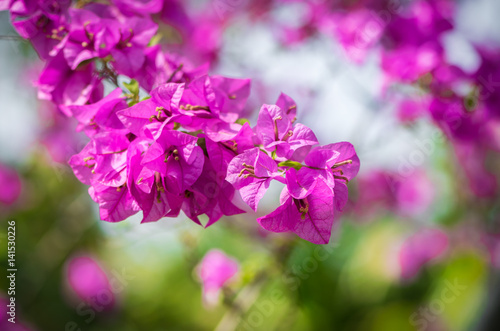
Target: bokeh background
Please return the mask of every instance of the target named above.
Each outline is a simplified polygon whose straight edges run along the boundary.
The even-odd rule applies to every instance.
[[[321,33],[298,42],[285,42],[276,25],[300,26],[305,10],[301,1],[285,1],[268,9],[266,20],[257,18],[244,11],[245,1],[232,1],[234,18],[224,27],[211,73],[252,79],[251,108],[256,111],[261,103],[274,103],[281,90],[296,99],[299,121],[313,129],[321,142],[352,141],[362,162],[359,177],[350,183],[349,209],[338,219],[330,244],[319,247],[292,235],[266,233],[254,220],[277,207],[280,187],[272,187],[263,200],[259,212],[225,218],[205,230],[183,217],[140,225],[140,214],[116,225],[99,220],[97,205],[88,197],[87,188],[76,179],[65,161],[85,145],[84,137],[69,135],[76,125],[67,121],[62,128],[48,105],[37,100],[32,82],[43,65],[27,41],[17,38],[7,12],[0,12],[0,161],[2,165],[0,217],[0,229],[2,273],[7,269],[7,220],[16,220],[17,309],[18,329],[7,323],[2,302],[1,330],[384,330],[498,330],[500,306],[500,237],[497,233],[500,209],[498,193],[485,195],[475,193],[451,143],[429,117],[423,116],[410,123],[401,120],[400,95],[409,93],[404,86],[387,92],[378,52],[369,52],[362,61],[354,61],[338,39]],[[473,73],[481,63],[473,45],[481,44],[500,49],[500,2],[495,0],[455,1],[454,29],[442,36],[447,62]],[[211,249],[219,249],[238,262],[238,270],[213,301],[203,300],[199,271],[200,262]],[[500,170],[498,152],[492,152],[484,162],[492,176],[482,186],[494,185]],[[195,12],[225,4],[224,0],[190,1],[187,8]],[[113,284],[113,290],[97,305],[87,299]],[[0,277],[0,300],[7,300],[8,279]],[[166,40],[175,45],[178,41],[167,25],[162,26]],[[255,120],[255,112],[248,117]]]

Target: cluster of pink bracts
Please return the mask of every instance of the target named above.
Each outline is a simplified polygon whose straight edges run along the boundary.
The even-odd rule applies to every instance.
[[[154,42],[158,27],[148,11],[133,11],[120,0],[111,5],[92,3],[71,7],[68,1],[10,1],[9,6],[14,26],[24,38],[29,39],[46,64],[38,80],[39,96],[54,103],[65,115],[78,120],[78,130],[84,132],[91,140],[79,153],[71,157],[69,163],[78,179],[89,186],[89,195],[99,204],[101,220],[117,223],[138,212],[143,211],[143,222],[154,222],[164,217],[177,217],[181,210],[193,221],[201,225],[198,217],[205,213],[208,217],[207,227],[225,216],[245,213],[234,203],[236,190],[254,211],[273,179],[285,185],[281,197],[281,205],[273,212],[257,220],[265,229],[275,232],[291,231],[303,238],[317,244],[328,243],[336,212],[342,210],[348,199],[347,184],[358,172],[359,160],[352,145],[346,142],[319,146],[313,131],[296,121],[297,105],[288,95],[280,95],[275,105],[262,105],[256,126],[252,128],[242,116],[250,90],[250,81],[207,75],[207,66],[195,68],[186,60],[164,53]],[[116,89],[104,96],[103,80],[116,84]],[[122,89],[118,83],[119,74],[132,80]]]

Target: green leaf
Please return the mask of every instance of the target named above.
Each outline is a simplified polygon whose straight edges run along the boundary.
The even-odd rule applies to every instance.
[[[139,101],[139,85],[137,81],[133,79],[128,83],[123,83],[123,85],[127,88],[130,93],[130,94],[126,96],[131,99],[128,104],[130,106],[132,106],[138,103]]]
[[[128,83],[123,83],[123,85],[127,88],[129,92],[135,96],[138,96],[139,92],[139,85],[137,81],[133,79]]]
[[[244,118],[240,118],[236,120],[236,124],[237,123],[241,125],[245,125],[243,124],[248,123],[250,122],[248,119]]]
[[[303,165],[301,163],[294,161],[288,160],[286,161],[281,162],[277,165],[280,167],[284,166],[289,167],[296,168],[294,169],[299,170],[301,169]]]
[[[155,35],[151,38],[151,39],[148,45],[148,47],[154,46],[160,43],[160,39],[161,40],[163,36],[159,33]]]

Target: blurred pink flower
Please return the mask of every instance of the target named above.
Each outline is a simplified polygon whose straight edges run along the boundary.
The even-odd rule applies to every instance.
[[[436,229],[425,229],[414,234],[405,240],[400,249],[399,254],[399,260],[401,271],[401,277],[405,279],[410,279],[416,276],[424,265],[436,258],[442,255],[448,246],[448,236],[443,231]]]
[[[409,124],[413,122],[422,117],[425,117],[428,112],[429,104],[431,100],[426,96],[418,96],[414,98],[406,98],[397,101],[396,115],[399,121],[404,124]]]
[[[424,212],[429,207],[433,200],[434,196],[434,185],[423,171],[415,171],[414,173],[400,181],[397,190],[395,194],[397,202],[399,213],[405,215],[416,215]]]
[[[329,34],[333,35],[338,41],[344,49],[346,54],[349,59],[357,63],[362,63],[370,51],[380,39],[383,33],[385,27],[385,23],[374,15],[372,11],[365,9],[360,9],[347,12],[332,13],[331,16],[326,15],[322,23],[322,30]]]
[[[203,291],[203,301],[209,305],[215,305],[218,300],[221,288],[232,278],[239,272],[239,263],[234,259],[227,256],[223,251],[215,249],[211,249],[204,257],[200,264],[198,265],[197,270],[198,275],[202,283]]]
[[[9,331],[30,331],[34,330],[22,324],[19,317],[19,311],[18,302],[14,300],[14,304],[12,304],[9,298],[0,293],[0,330]],[[9,322],[10,318],[14,318],[15,323]],[[14,306],[14,308],[10,307]]]
[[[71,258],[67,265],[67,276],[68,282],[71,288],[77,296],[98,311],[102,311],[104,309],[109,309],[114,306],[115,300],[113,292],[107,275],[99,265],[97,261],[90,257],[84,256]]]
[[[488,169],[486,160],[488,152],[488,148],[480,144],[473,142],[456,142],[454,145],[457,157],[463,168],[473,194],[479,197],[493,197],[497,191],[497,179],[493,173]]]
[[[356,211],[362,214],[366,214],[377,213],[381,209],[389,210],[403,216],[416,216],[426,211],[432,203],[435,194],[433,184],[423,171],[417,170],[406,176],[397,175],[397,173],[385,170],[375,170],[359,177],[359,195],[356,204]]]
[[[59,112],[56,106],[46,101],[42,101],[38,110],[42,123],[48,123],[40,129],[40,132],[38,138],[40,143],[44,145],[52,161],[66,165],[71,156],[77,153],[81,148],[86,140],[84,135],[76,131],[76,127],[77,123],[71,118],[69,118]]]
[[[9,205],[13,204],[18,198],[21,192],[22,184],[19,176],[15,170],[0,163],[0,204],[4,204]]]

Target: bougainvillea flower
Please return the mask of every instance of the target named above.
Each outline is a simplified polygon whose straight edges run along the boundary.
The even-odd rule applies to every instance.
[[[399,259],[401,270],[401,277],[405,279],[410,279],[416,276],[424,265],[437,258],[444,253],[448,246],[448,237],[443,231],[436,229],[424,229],[405,240],[399,251]]]
[[[374,19],[373,11],[366,9],[360,9],[346,12],[333,13],[330,15],[324,15],[320,28],[328,34],[332,35],[337,39],[344,49],[347,57],[351,60],[358,63],[363,61],[372,47],[379,41],[385,27],[383,21]]]
[[[183,193],[185,198],[182,209],[186,215],[196,223],[201,224],[198,219],[198,215],[206,214],[209,218],[205,228],[215,223],[223,216],[229,216],[244,213],[244,211],[239,208],[232,202],[236,191],[234,187],[224,179],[225,172],[217,172],[212,166],[210,160],[206,157],[203,167],[203,171],[195,183]]]
[[[141,164],[149,169],[158,173],[163,177],[167,178],[168,186],[169,190],[178,194],[184,191],[196,181],[202,172],[204,160],[202,149],[196,145],[198,139],[188,134],[177,131],[163,130],[157,139],[147,150],[144,154]]]
[[[127,149],[130,143],[129,137],[126,130],[117,130],[96,134],[93,138],[79,154],[75,155],[70,159],[69,163],[77,177],[83,182],[90,185],[94,182],[100,182],[101,184],[117,188],[125,184],[127,176],[126,165],[127,167]]]
[[[4,296],[4,294],[0,294],[0,329],[4,330],[13,331],[35,331],[35,329],[25,325],[18,314],[15,315],[15,323],[12,323],[12,319],[11,314],[11,307],[8,306],[11,305],[10,297]],[[0,11],[1,9],[1,1],[0,3]],[[14,312],[12,312],[12,315],[14,315]]]
[[[112,0],[113,4],[124,14],[131,16],[133,16],[137,14],[144,15],[152,14],[157,13],[162,9],[163,4],[163,0],[139,0],[141,1],[133,0]]]
[[[316,244],[327,244],[330,239],[335,214],[334,209],[334,202],[332,189],[322,180],[318,180],[315,184],[313,189],[308,192],[302,199],[296,199],[292,197],[286,187],[282,192],[280,198],[281,206],[271,213],[257,219],[258,223],[265,229],[274,232],[293,232],[302,238]]]
[[[0,163],[0,203],[4,204],[9,205],[13,204],[18,198],[21,192],[22,183],[19,176],[15,170]]]
[[[37,11],[34,15],[20,19],[16,19],[12,23],[13,26],[20,35],[24,38],[29,39],[38,55],[43,59],[47,60],[51,57],[50,54],[53,49],[59,44],[61,38],[67,32],[64,17],[53,18],[55,19],[48,18],[47,15],[40,11]],[[47,34],[46,31],[51,31],[51,34]]]
[[[109,222],[120,222],[137,213],[140,209],[138,205],[132,196],[127,186],[125,185],[117,187],[107,186],[95,182],[89,189],[89,194],[94,201],[99,204],[99,214],[101,220]]]
[[[289,96],[283,93],[281,93],[278,98],[276,102],[276,106],[283,110],[292,123],[296,122],[297,110],[297,105],[295,101]]]
[[[179,109],[180,113],[184,115],[183,125],[193,130],[203,130],[207,124],[209,119],[214,119],[221,120],[228,123],[234,123],[238,118],[240,113],[243,109],[249,94],[250,82],[247,80],[231,79],[217,76],[213,77],[204,76],[196,79],[187,85],[184,91]]]
[[[130,77],[134,77],[144,64],[145,60],[144,50],[150,41],[152,37],[156,34],[158,27],[152,20],[133,17],[128,19],[118,27],[119,39],[116,45],[110,51],[113,58],[113,67],[119,72]]]
[[[68,32],[61,41],[59,45],[52,51],[54,56],[61,49],[68,64],[72,70],[76,69],[80,63],[98,56],[98,49],[100,46],[95,42],[104,34],[109,32],[104,27],[99,16],[90,11],[83,9],[70,9],[69,13],[71,20],[71,22],[68,28]]]
[[[261,140],[264,147],[267,151],[276,153],[276,160],[281,161],[292,160],[301,162],[309,150],[313,145],[318,144],[318,140],[312,131],[307,127],[299,123],[294,125],[291,118],[289,118],[289,114],[295,117],[293,112],[294,108],[282,109],[275,105],[263,105],[259,113],[257,124],[255,130],[257,135]]]
[[[66,271],[66,275],[68,283],[73,292],[81,299],[98,311],[102,311],[102,309],[111,309],[115,303],[115,298],[108,277],[97,261],[90,257],[82,256],[72,258],[67,262]]]
[[[180,195],[170,192],[165,177],[162,177],[159,173],[147,168],[142,165],[142,154],[146,151],[149,144],[147,140],[142,141],[138,139],[130,145],[127,155],[128,174],[127,185],[128,189],[140,208],[143,212],[143,223],[157,221],[163,217],[174,217],[178,216],[182,205],[183,199]]]
[[[81,125],[76,129],[80,130],[84,129],[87,136],[91,137],[100,131],[100,128],[121,130],[124,126],[117,116],[117,111],[128,107],[127,103],[122,95],[122,90],[118,88],[97,102],[89,105],[72,106],[68,107],[72,114],[78,121]]]
[[[117,115],[121,122],[134,134],[138,136],[143,134],[144,130],[154,128],[158,129],[158,123],[162,123],[170,119],[173,113],[178,113],[179,102],[184,89],[184,84],[179,84],[169,83],[158,87],[151,92],[152,97],[142,101],[133,106],[117,112]]]
[[[277,163],[265,153],[258,148],[253,148],[233,158],[229,164],[228,167],[226,180],[232,184],[235,188],[239,190],[243,199],[253,210],[257,210],[258,203],[269,187],[271,181],[274,179],[284,182],[282,175],[278,170]]]
[[[242,126],[238,124],[228,124],[219,120],[211,127],[207,126],[205,142],[206,148],[210,163],[217,173],[220,173],[222,178],[225,178],[228,166],[231,161],[235,156],[239,155],[247,150],[254,148],[254,145],[252,140],[253,132],[248,123],[246,123]]]
[[[250,92],[250,80],[208,75],[209,62],[217,58],[227,20],[210,5],[194,16],[188,15],[186,4],[178,0],[114,0],[110,3],[85,2],[77,4],[63,0],[43,1],[10,0],[0,3],[0,8],[8,8],[14,25],[23,37],[29,39],[46,63],[37,83],[40,99],[50,100],[70,120],[74,117],[78,123],[77,130],[83,131],[90,141],[78,154],[72,156],[69,163],[78,179],[89,186],[89,194],[99,206],[100,219],[117,223],[142,210],[143,222],[153,222],[165,217],[177,217],[181,210],[197,224],[201,224],[199,216],[204,214],[208,217],[207,228],[222,217],[244,212],[237,206],[236,190],[254,211],[273,179],[287,185],[282,198],[284,205],[261,220],[266,228],[278,231],[293,231],[313,242],[328,242],[335,210],[341,210],[347,199],[347,182],[358,173],[359,162],[352,146],[342,143],[313,148],[319,142],[311,129],[297,122],[297,105],[292,98],[282,93],[274,105],[262,105],[256,125],[253,129],[244,117],[254,107],[246,105]],[[330,7],[319,4],[307,4],[310,13],[309,18],[299,24],[304,36],[316,34],[331,15],[324,12]],[[59,149],[67,135],[54,124],[53,134],[46,140]],[[273,7],[270,3],[245,5],[254,19]],[[158,43],[162,36],[157,33],[159,19],[171,27],[162,27],[162,33],[171,41],[168,54]],[[293,217],[277,225],[276,220],[284,213]],[[228,17],[245,12],[241,7]],[[121,83],[125,75],[129,77],[128,83]],[[109,83],[117,87],[111,91]]]
[[[399,104],[397,110],[397,116],[399,120],[403,123],[410,123],[423,116],[426,112],[428,105],[429,101],[425,99],[416,100],[414,99],[403,99]]]
[[[435,193],[435,186],[423,170],[419,169],[403,177],[397,173],[385,170],[373,170],[359,177],[358,181],[359,189],[359,195],[356,204],[357,211],[365,215],[374,213],[391,211],[403,216],[417,216],[428,210],[434,200]]]
[[[338,211],[342,211],[348,199],[348,194],[347,183],[357,175],[360,165],[359,159],[352,144],[345,142],[338,143],[315,147],[306,157],[304,161],[308,168],[302,168],[298,171],[301,172],[303,177],[317,177],[323,180],[333,189],[335,198],[335,206]]]
[[[250,86],[251,84],[249,79],[233,79],[221,76],[210,76],[210,82],[213,87],[217,104],[220,105],[220,109],[219,118],[225,122],[232,123],[236,121],[239,117],[244,108],[250,93]]]
[[[239,271],[239,263],[234,259],[226,255],[223,251],[215,249],[211,249],[204,257],[197,267],[197,273],[202,285],[203,301],[208,305],[213,305],[217,303],[221,289],[231,280],[236,276]]]
[[[71,113],[67,106],[72,105],[82,105],[89,101],[93,102],[98,100],[102,97],[103,89],[100,79],[93,73],[94,69],[94,65],[90,63],[80,67],[76,70],[71,70],[61,52],[48,61],[42,72],[36,85],[38,86],[38,97],[43,100],[49,100],[56,104],[62,112],[70,117]]]

